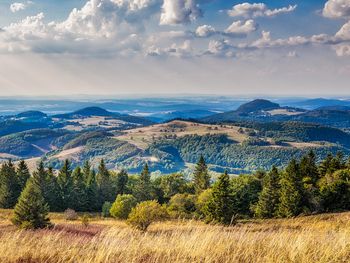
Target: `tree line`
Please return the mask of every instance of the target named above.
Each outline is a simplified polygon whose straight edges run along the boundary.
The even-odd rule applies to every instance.
[[[299,160],[292,159],[284,169],[273,168],[269,171],[258,171],[251,175],[229,176],[226,171],[213,181],[203,156],[199,158],[190,181],[181,174],[177,173],[152,178],[148,165],[145,165],[140,175],[130,175],[124,170],[116,172],[108,170],[102,159],[97,170],[93,169],[88,161],[83,166],[72,169],[70,161],[66,160],[58,171],[46,167],[41,161],[35,171],[31,174],[25,162],[21,160],[16,166],[10,161],[3,164],[0,170],[0,208],[15,208],[14,224],[26,228],[37,228],[50,225],[47,212],[60,212],[70,208],[80,212],[102,212],[103,216],[111,216],[121,219],[128,219],[132,222],[146,219],[137,212],[142,210],[148,217],[152,214],[155,219],[158,212],[173,218],[195,218],[204,220],[211,223],[232,224],[239,218],[259,218],[292,217],[304,214],[350,210],[350,161],[346,162],[342,154],[333,155],[329,154],[325,159],[318,163],[316,154],[311,151]],[[142,228],[148,224],[142,221]]]

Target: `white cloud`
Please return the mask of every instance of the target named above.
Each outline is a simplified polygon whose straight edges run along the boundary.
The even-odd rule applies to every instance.
[[[201,37],[208,37],[213,35],[217,33],[216,29],[213,27],[209,25],[202,25],[197,28],[195,32],[196,36]]]
[[[350,45],[348,44],[339,44],[341,45],[336,45],[334,48],[334,49],[336,52],[337,56],[341,57],[346,56],[350,56]]]
[[[24,10],[33,3],[32,1],[28,1],[24,3],[19,2],[15,2],[10,5],[10,9],[12,13],[15,13],[19,11]]]
[[[342,26],[340,30],[336,33],[335,37],[340,39],[343,40],[350,40],[350,21],[348,22]]]
[[[160,25],[171,25],[188,23],[202,16],[202,11],[199,6],[196,0],[164,0],[162,8],[162,11],[160,19]]]
[[[323,14],[325,17],[334,18],[349,18],[350,16],[350,1],[348,0],[330,0],[326,2],[326,3],[323,10]]]
[[[272,17],[281,14],[293,12],[297,7],[297,5],[285,7],[277,9],[269,9],[267,5],[263,3],[241,3],[243,4],[238,4],[232,7],[232,9],[228,11],[229,16],[234,17]]]
[[[253,32],[257,30],[257,24],[252,20],[248,20],[244,22],[242,21],[237,21],[232,23],[225,31],[225,33],[235,35],[246,35]]]

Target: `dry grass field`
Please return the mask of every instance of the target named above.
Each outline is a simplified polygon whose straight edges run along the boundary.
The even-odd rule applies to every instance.
[[[106,220],[96,218],[92,219],[87,227],[83,226],[80,221],[65,221],[61,214],[51,214],[51,218],[55,225],[54,229],[34,231],[16,230],[9,221],[12,211],[2,210],[0,214],[0,262],[89,262],[93,263],[104,262],[226,262],[306,262],[310,263],[321,262],[350,262],[350,213],[328,214],[284,220],[256,220],[240,222],[234,227],[213,226],[194,221],[172,221],[153,224],[145,234],[132,229],[123,222],[110,219]]]

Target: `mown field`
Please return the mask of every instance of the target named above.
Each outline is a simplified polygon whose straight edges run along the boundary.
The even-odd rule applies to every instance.
[[[235,227],[227,227],[208,225],[195,221],[170,221],[154,224],[144,233],[130,228],[125,222],[95,217],[91,219],[88,226],[84,226],[80,219],[73,221],[66,221],[62,214],[50,214],[51,219],[55,224],[54,229],[33,231],[18,230],[10,224],[11,210],[0,210],[0,262],[119,262],[269,262],[273,263],[278,262],[350,262],[350,213],[327,214],[289,219],[240,221]]]

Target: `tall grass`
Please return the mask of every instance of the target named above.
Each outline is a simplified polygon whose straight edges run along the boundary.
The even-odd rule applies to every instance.
[[[218,226],[211,226],[196,222],[168,222],[155,224],[145,233],[130,229],[124,222],[109,220],[95,220],[87,227],[82,226],[79,222],[69,223],[58,220],[55,228],[51,230],[29,231],[19,231],[4,221],[0,226],[0,262],[132,262],[287,262],[350,262],[350,213],[323,215],[284,220],[247,221],[230,228]]]

